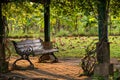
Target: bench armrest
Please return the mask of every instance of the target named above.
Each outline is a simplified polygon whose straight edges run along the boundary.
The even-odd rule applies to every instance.
[[[27,46],[27,50],[26,48],[25,52],[33,55],[34,57],[35,55],[33,51],[33,47],[31,46]]]

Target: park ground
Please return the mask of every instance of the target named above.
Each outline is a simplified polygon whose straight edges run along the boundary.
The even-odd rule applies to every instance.
[[[83,72],[79,64],[80,64],[80,58],[71,58],[59,59],[59,62],[57,63],[38,63],[37,60],[39,58],[35,57],[34,58],[32,57],[31,56],[31,61],[32,61],[35,67],[35,69],[29,70],[13,70],[5,75],[9,75],[7,76],[12,77],[16,78],[15,80],[19,80],[17,79],[18,78],[21,80],[23,79],[21,78],[25,78],[23,80],[25,79],[26,80],[83,80],[88,77],[83,76],[81,77],[78,76]],[[28,65],[29,65],[27,61],[21,61],[16,64],[23,66],[24,67]],[[10,66],[10,69],[12,64],[16,59],[16,57],[12,57],[9,62]]]
[[[13,70],[12,67],[13,62],[19,57],[11,57],[9,61],[9,68],[11,71],[5,74],[2,75],[8,78],[13,78],[11,79],[2,79],[0,76],[0,80],[92,80],[86,76],[81,76],[80,78],[80,74],[84,73],[83,72],[82,68],[80,66],[81,59],[79,58],[65,58],[59,59],[59,62],[57,63],[38,63],[38,57],[32,57],[30,58],[33,63],[35,67],[35,69],[17,70]],[[114,68],[116,68],[120,69],[120,63],[116,58],[112,58],[111,60],[111,64],[112,63],[114,64]],[[29,65],[29,63],[28,62],[23,60],[24,61],[19,61],[16,63],[20,66],[25,67]]]
[[[57,54],[59,61],[58,63],[38,63],[38,57],[29,57],[32,59],[30,59],[33,63],[35,67],[35,69],[29,70],[11,70],[9,73],[5,74],[8,77],[14,77],[14,80],[83,80],[88,77],[84,77],[86,76],[79,77],[79,75],[83,73],[83,71],[81,67],[80,68],[81,56],[85,56],[85,52],[86,46],[87,46],[95,39],[97,38],[95,37],[76,37],[64,38],[64,36],[61,40],[61,38],[55,38],[56,44],[60,51],[59,54]],[[110,37],[110,41],[111,47],[110,45],[111,57],[111,63],[114,63],[114,67],[119,69],[120,71],[120,57],[119,59],[120,53],[120,48],[119,50],[120,44],[120,37],[116,36],[118,37]],[[10,49],[12,54],[14,54],[14,55],[10,57],[9,64],[10,70],[13,63],[13,62],[19,57],[15,55],[14,47],[10,45],[11,46]],[[29,65],[28,62],[24,61],[21,61],[17,63],[20,65],[25,66]],[[70,58],[66,58],[66,56],[68,57]],[[24,79],[21,79],[22,78]]]

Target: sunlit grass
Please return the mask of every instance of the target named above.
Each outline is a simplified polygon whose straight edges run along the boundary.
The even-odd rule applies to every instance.
[[[94,44],[95,46],[97,41],[98,43],[98,38],[99,37],[55,37],[50,40],[53,42],[53,47],[55,47],[59,49],[59,52],[58,52],[54,54],[58,57],[64,58],[69,57],[77,58],[82,57],[86,54],[85,50],[87,47],[93,40],[95,40],[95,42]],[[110,35],[109,39],[110,45],[110,55],[111,57],[115,57],[120,58],[120,36],[113,36],[111,37]],[[12,55],[15,56],[13,55],[17,55],[11,42],[10,43],[8,46]],[[9,53],[6,49],[6,53],[8,54]],[[16,40],[22,40],[20,39],[13,39]],[[10,41],[13,40],[12,38]],[[95,39],[97,39],[96,41]]]
[[[60,37],[58,38],[56,38],[56,39],[58,46],[60,52],[57,54],[56,55],[60,57],[81,57],[85,56],[86,53],[85,50],[90,43],[94,40],[96,41],[94,43],[95,47],[97,42],[98,42],[98,37],[66,37],[68,38],[62,37],[63,38]],[[111,36],[109,37],[110,47],[110,57],[113,57],[120,58],[120,36]],[[97,40],[95,40],[96,38]],[[62,45],[63,44],[65,45]]]
[[[110,53],[111,57],[115,57],[120,58],[120,36],[112,36],[114,37],[109,37],[110,47]]]
[[[56,38],[52,39],[54,40],[55,39],[56,43],[55,42],[56,45],[54,46],[59,48],[59,53],[57,54],[56,55],[60,57],[82,57],[86,54],[85,50],[90,43],[94,40],[98,38],[96,37],[61,37],[63,38],[60,37]]]

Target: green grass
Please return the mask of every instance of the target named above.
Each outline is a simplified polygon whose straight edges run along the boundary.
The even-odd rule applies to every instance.
[[[110,47],[110,53],[111,57],[113,57],[120,58],[120,36],[115,36],[113,37],[109,37]]]
[[[57,57],[65,58],[67,57],[78,58],[82,57],[86,54],[85,50],[87,47],[93,40],[98,39],[98,37],[55,37],[57,38],[52,38],[51,40],[53,43],[53,47],[57,47],[59,50],[59,52],[55,54]],[[110,35],[109,39],[110,45],[110,55],[111,57],[120,58],[120,36],[113,36],[111,37]],[[10,52],[13,54],[11,55],[16,55],[16,53],[13,46],[11,42],[10,42],[9,46]],[[6,53],[8,54],[9,53],[6,49]],[[96,45],[95,43],[99,41],[98,40],[93,44]],[[14,39],[17,40],[21,40],[19,39]]]
[[[86,54],[85,50],[87,47],[93,40],[98,39],[98,37],[59,37],[54,39],[57,41],[56,43],[59,49],[59,54],[56,54],[57,56],[62,57],[82,57]],[[111,57],[120,58],[120,36],[111,36],[109,37],[110,47],[110,57],[113,58]],[[94,44],[96,47],[96,42],[98,42],[98,40],[96,40]]]
[[[59,49],[59,53],[57,54],[56,55],[60,57],[82,57],[86,54],[85,50],[87,47],[92,41],[93,40],[97,38],[98,37],[57,37],[59,38],[54,38],[53,41],[55,40],[56,41],[55,46],[56,47],[60,48]]]

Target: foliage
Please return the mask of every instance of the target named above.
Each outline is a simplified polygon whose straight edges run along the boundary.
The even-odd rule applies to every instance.
[[[12,3],[4,4],[3,5],[3,15],[7,16],[8,22],[8,27],[10,31],[10,35],[15,34],[13,33],[20,34],[18,33],[25,34],[31,34],[36,33],[38,34],[40,32],[44,25],[43,24],[43,17],[40,16],[43,16],[42,12],[41,14],[39,10],[42,10],[43,12],[43,6],[39,6],[38,8],[38,4],[26,2],[16,3],[10,2]],[[35,8],[37,9],[34,9]],[[31,15],[32,14],[34,15]]]
[[[81,60],[81,66],[84,72],[83,75],[88,76],[89,76],[93,75],[95,66],[96,62],[97,64],[96,53],[96,46],[95,42],[99,40],[94,39],[96,40],[94,40],[89,44],[85,50],[86,54],[85,55]]]
[[[94,75],[92,79],[93,80],[107,80],[103,78],[105,77],[98,75]]]
[[[64,36],[62,37],[68,36],[68,33],[70,32],[63,30],[59,30],[61,31],[57,33],[56,36],[60,37]]]
[[[116,70],[113,75],[113,80],[118,80],[119,76],[120,78],[120,74],[119,70]]]
[[[119,16],[120,15],[119,10],[120,12],[119,6],[120,8],[120,1],[118,0],[111,0],[110,5],[110,11],[112,12],[109,12],[115,16]]]
[[[72,0],[74,1],[68,0],[51,0],[50,8],[51,10],[51,14],[50,12],[51,18],[51,33],[59,34],[60,31],[61,30],[64,29],[64,32],[69,32],[69,33],[65,35],[98,35],[97,30],[97,25],[98,27],[97,20],[97,4],[99,4],[98,0]],[[39,34],[42,31],[44,31],[44,9],[43,5],[45,4],[36,3],[32,0],[33,2],[30,2],[30,0],[16,0],[14,3],[13,1],[15,0],[12,0],[12,2],[3,4],[3,15],[7,16],[8,22],[8,27],[10,31],[10,36],[15,33],[17,34],[21,33],[22,34],[28,34],[26,35],[37,33],[35,34]],[[108,4],[106,5],[110,5],[110,8],[107,6],[109,9],[109,16],[112,17],[117,17],[115,18],[111,18],[111,21],[108,28],[109,28],[110,32],[109,32],[111,35],[120,34],[119,19],[119,13],[118,9],[120,1],[114,0],[110,0],[111,1],[110,4],[106,3]],[[59,22],[57,21],[58,19],[59,21]],[[59,29],[61,29],[60,30],[56,30]],[[109,2],[109,0],[107,1]]]

